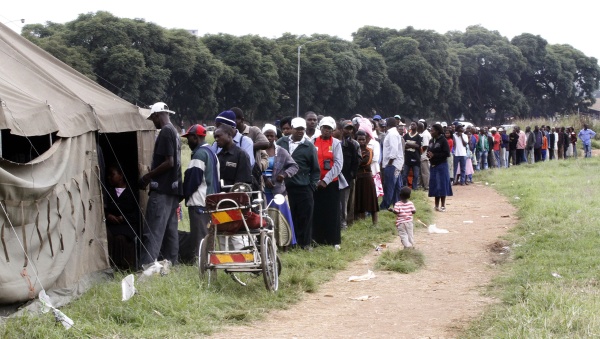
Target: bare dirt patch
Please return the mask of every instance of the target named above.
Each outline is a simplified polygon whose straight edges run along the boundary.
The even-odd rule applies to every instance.
[[[365,274],[368,269],[372,270],[379,254],[374,251],[336,275],[331,281],[321,286],[316,293],[305,294],[303,300],[287,309],[270,312],[266,320],[254,322],[244,326],[228,327],[213,338],[314,338],[318,337],[335,338],[363,337],[426,338],[454,338],[468,325],[469,321],[481,314],[486,306],[497,301],[484,295],[485,288],[496,273],[495,266],[508,256],[507,243],[498,239],[516,223],[515,210],[505,199],[488,186],[478,183],[466,186],[454,186],[454,196],[447,199],[447,212],[436,212],[435,222],[438,228],[449,229],[449,234],[429,234],[426,229],[415,224],[415,235],[417,247],[425,256],[425,266],[415,273],[404,274],[375,270],[376,278],[366,281],[348,283],[348,276]],[[401,245],[398,238],[387,246],[388,250],[398,249]],[[363,301],[351,299],[362,296],[373,297]]]

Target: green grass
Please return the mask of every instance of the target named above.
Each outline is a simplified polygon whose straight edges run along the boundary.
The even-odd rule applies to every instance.
[[[512,246],[512,256],[510,261],[502,267],[499,277],[494,280],[489,292],[500,299],[501,303],[491,307],[462,335],[467,338],[579,338],[600,336],[600,316],[598,312],[600,304],[599,274],[600,270],[600,178],[598,170],[600,158],[583,159],[583,158],[518,166],[505,170],[494,170],[477,174],[477,180],[487,181],[508,198],[518,209],[519,224],[507,237]]]
[[[126,302],[121,302],[120,280],[124,277],[124,273],[116,273],[114,280],[97,284],[79,299],[60,309],[75,322],[75,328],[67,331],[60,325],[56,324],[51,314],[7,319],[0,327],[0,338],[79,338],[83,337],[106,338],[186,338],[208,335],[227,325],[243,324],[262,318],[270,310],[287,308],[302,299],[304,294],[317,291],[320,285],[332,278],[335,273],[343,269],[351,262],[359,259],[373,250],[375,245],[392,240],[396,235],[392,213],[381,211],[378,226],[371,225],[370,219],[357,222],[342,234],[342,249],[337,251],[331,246],[316,247],[312,252],[297,250],[279,253],[283,265],[278,293],[271,293],[266,291],[262,277],[248,278],[248,286],[244,287],[236,283],[220,270],[215,285],[209,286],[199,278],[197,267],[180,265],[173,268],[170,274],[162,277],[156,276],[144,282],[135,281],[138,294]],[[431,219],[430,209],[426,208],[426,196],[424,192],[416,192],[412,195],[420,217],[428,223]]]
[[[384,251],[376,263],[376,268],[401,273],[410,273],[415,271],[424,265],[424,257],[422,253],[415,249],[402,249],[404,250]]]

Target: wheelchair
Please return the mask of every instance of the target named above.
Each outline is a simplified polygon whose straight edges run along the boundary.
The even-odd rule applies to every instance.
[[[246,285],[238,276],[242,272],[250,273],[254,276],[262,275],[267,290],[276,292],[278,289],[281,264],[277,254],[274,223],[267,213],[268,207],[264,208],[264,194],[259,191],[251,191],[245,184],[237,184],[232,187],[230,192],[206,195],[206,213],[210,213],[211,221],[208,227],[209,233],[200,243],[198,264],[200,278],[207,281],[209,286],[216,278],[217,270],[222,270],[231,276],[233,280],[241,284]],[[269,204],[273,202],[281,204],[284,196],[276,196]]]

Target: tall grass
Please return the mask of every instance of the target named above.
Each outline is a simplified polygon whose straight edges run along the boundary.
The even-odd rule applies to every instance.
[[[595,157],[590,159],[583,158],[548,162],[531,165],[514,166],[507,170],[496,170],[479,173],[481,179],[495,184],[495,188],[508,197],[518,208],[519,224],[507,237],[512,244],[512,260],[504,266],[500,275],[494,282],[490,292],[501,299],[501,303],[489,309],[463,336],[470,338],[579,338],[600,336],[600,287],[599,283],[600,259],[600,227],[600,176],[598,170],[600,158]]]

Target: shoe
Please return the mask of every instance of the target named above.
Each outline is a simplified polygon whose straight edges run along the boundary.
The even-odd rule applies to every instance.
[[[440,211],[439,207],[436,206],[435,209],[435,211]]]
[[[446,208],[444,207],[442,207],[438,210],[441,212],[445,212],[446,210]]]
[[[459,185],[463,186],[467,185],[463,182]]]
[[[341,248],[339,244],[335,244],[337,245],[334,245],[334,249],[337,251],[339,251]]]

